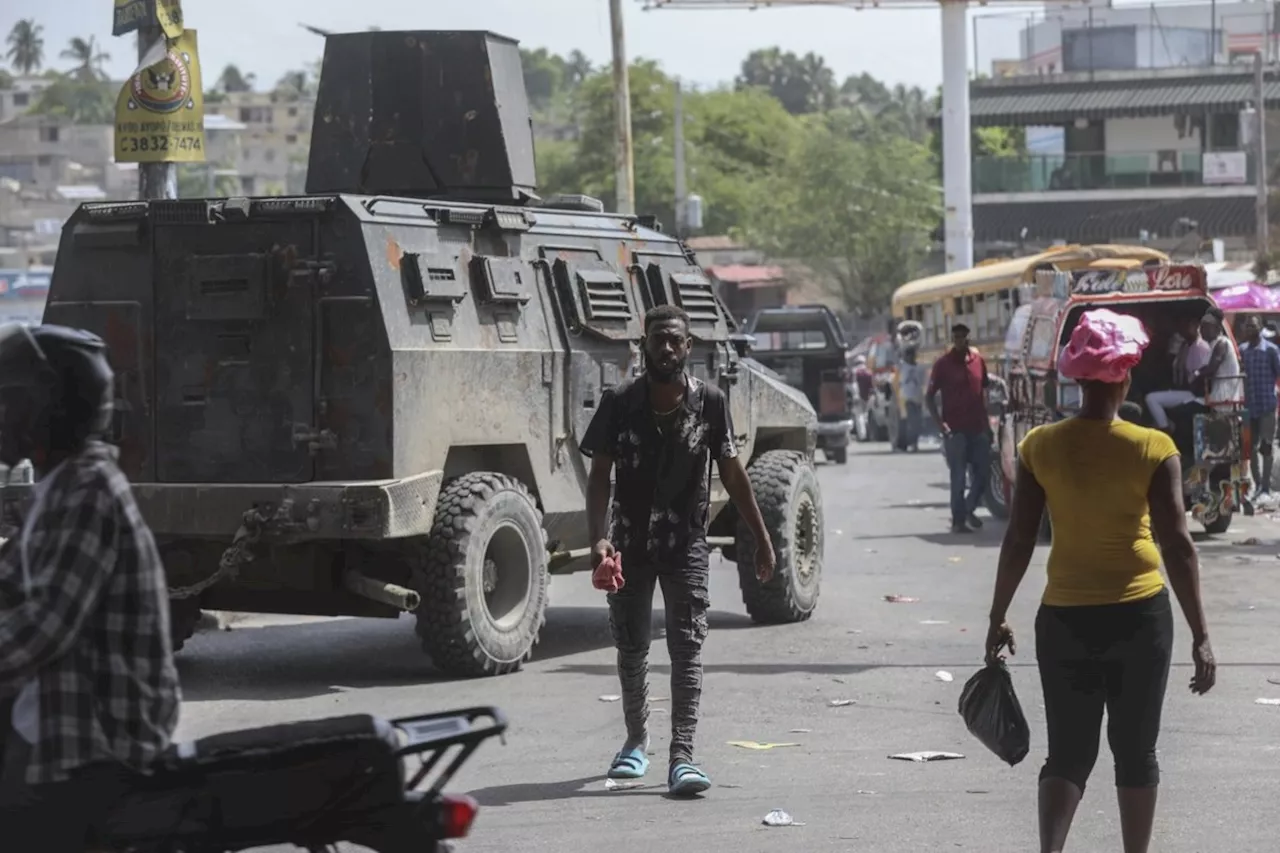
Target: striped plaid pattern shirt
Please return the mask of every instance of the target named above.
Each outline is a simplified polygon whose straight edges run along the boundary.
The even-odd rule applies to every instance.
[[[13,695],[32,679],[38,679],[39,725],[25,777],[30,785],[66,780],[75,768],[112,760],[144,772],[168,745],[178,717],[180,694],[171,645],[166,580],[156,544],[137,507],[128,482],[116,463],[117,450],[95,441],[50,474],[43,511],[31,523],[25,547],[17,536],[0,546],[0,694]],[[27,552],[29,579],[24,580],[22,552]],[[9,730],[9,720],[3,720],[0,731]]]

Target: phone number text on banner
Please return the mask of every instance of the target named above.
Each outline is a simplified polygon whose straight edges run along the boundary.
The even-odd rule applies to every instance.
[[[140,71],[127,81],[118,98],[116,107],[115,158],[117,162],[202,162],[206,159],[203,114],[203,90],[198,58],[196,32],[188,30],[169,44],[167,55],[159,62]]]

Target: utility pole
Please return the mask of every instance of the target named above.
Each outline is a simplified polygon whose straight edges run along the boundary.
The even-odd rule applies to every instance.
[[[628,67],[626,55],[622,0],[610,0],[610,7],[616,128],[615,149],[615,161],[616,205],[618,213],[635,214],[635,196]]]
[[[1268,212],[1266,123],[1264,56],[1261,45],[1254,58],[1254,99],[1255,103],[1254,144],[1256,194],[1256,254],[1260,257],[1267,257],[1269,253],[1269,229]]]
[[[171,162],[139,163],[139,198],[144,200],[157,199],[177,199],[177,165]],[[157,42],[165,39],[165,34],[152,14],[152,21],[137,30],[137,54],[140,65],[145,61],[150,50]]]
[[[677,79],[675,83],[674,117],[675,211],[675,235],[682,239],[687,233],[687,191],[684,134],[684,114],[681,82]]]

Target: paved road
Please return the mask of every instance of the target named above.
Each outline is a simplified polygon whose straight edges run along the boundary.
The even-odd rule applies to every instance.
[[[507,746],[486,744],[459,777],[455,790],[469,790],[484,806],[465,851],[676,850],[691,843],[704,853],[792,850],[889,852],[963,849],[1015,853],[1035,849],[1035,787],[1045,736],[1030,632],[1046,554],[1039,552],[1012,614],[1025,648],[1013,662],[1015,681],[1033,730],[1033,752],[1018,768],[1006,768],[969,736],[955,710],[962,683],[978,665],[1001,527],[995,522],[973,538],[948,534],[943,461],[938,453],[898,456],[876,444],[851,456],[848,466],[821,466],[828,532],[823,593],[816,617],[803,625],[757,629],[746,620],[730,564],[713,565],[713,629],[705,651],[706,682],[698,755],[716,785],[700,802],[668,801],[659,782],[668,741],[656,714],[654,788],[605,792],[602,773],[621,736],[620,706],[597,698],[618,692],[602,601],[585,576],[556,580],[548,626],[537,659],[521,673],[489,681],[437,681],[419,653],[408,621],[255,619],[224,632],[197,635],[180,659],[186,695],[180,736],[191,737],[225,729],[357,711],[396,715],[490,702],[506,709],[513,723]],[[1280,520],[1242,518],[1227,536],[1201,543],[1210,622],[1220,666],[1219,685],[1202,699],[1187,692],[1189,637],[1181,621],[1162,741],[1163,788],[1155,849],[1167,853],[1274,849],[1273,794],[1280,779],[1280,708],[1254,704],[1259,697],[1280,697],[1280,634],[1277,630]],[[1071,839],[1075,851],[1119,850],[1110,761],[1105,749]],[[886,759],[890,753],[926,749],[961,751],[967,759],[919,765]],[[669,695],[666,647],[654,646],[655,697]],[[774,807],[788,810],[804,827],[766,828],[760,821]],[[800,743],[795,747],[750,752],[727,744],[734,740]],[[916,596],[919,603],[885,603],[887,594]],[[935,677],[940,669],[955,675],[950,684]],[[848,698],[857,704],[833,708],[830,701]]]

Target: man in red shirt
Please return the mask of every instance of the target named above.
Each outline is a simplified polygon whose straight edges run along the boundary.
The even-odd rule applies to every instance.
[[[961,322],[952,326],[953,347],[934,363],[926,393],[926,404],[931,415],[940,427],[950,472],[952,533],[967,533],[983,525],[974,513],[982,498],[988,482],[991,439],[985,392],[991,381],[985,363],[980,354],[969,345],[969,328]],[[966,471],[970,480],[969,494],[965,494]],[[942,410],[940,415],[937,400],[939,393],[942,399]]]

